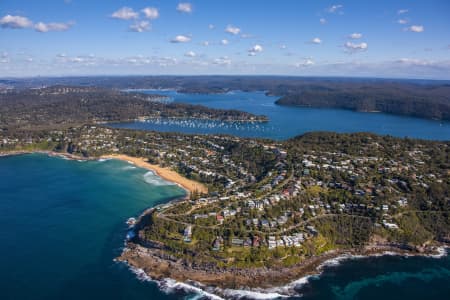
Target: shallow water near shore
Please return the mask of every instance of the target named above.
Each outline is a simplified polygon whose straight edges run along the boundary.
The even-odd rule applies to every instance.
[[[79,162],[38,154],[30,154],[0,158],[0,286],[0,299],[205,299],[211,296],[174,282],[167,282],[163,292],[155,283],[140,279],[125,264],[113,262],[114,258],[120,254],[127,229],[125,222],[129,217],[137,216],[148,207],[169,201],[184,194],[183,190],[156,177],[146,180],[153,175],[147,171],[117,160]],[[450,257],[446,256],[441,258],[384,256],[370,258],[345,260],[336,265],[325,266],[320,276],[310,277],[294,289],[303,299],[446,299],[450,292]],[[250,293],[243,291],[233,291],[228,297],[239,297],[250,296],[262,298],[271,295]]]

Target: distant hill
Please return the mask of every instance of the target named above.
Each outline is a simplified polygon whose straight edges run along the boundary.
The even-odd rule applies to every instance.
[[[450,120],[450,85],[442,85],[428,86],[407,84],[391,83],[342,83],[340,84],[326,84],[310,86],[306,86],[298,91],[287,94],[275,102],[280,105],[286,105],[303,106],[323,108],[339,108],[370,112],[381,112],[433,119]]]
[[[3,81],[6,85],[21,88],[60,84],[86,86],[98,86],[119,89],[131,88],[142,89],[175,89],[180,92],[191,93],[224,93],[232,90],[253,91],[265,91],[269,94],[281,97],[276,103],[280,105],[291,105],[324,108],[338,108],[362,111],[374,111],[433,119],[450,120],[450,81],[414,80],[386,79],[354,78],[316,78],[277,76],[129,76],[125,77],[115,76],[113,77],[80,77],[13,79]]]

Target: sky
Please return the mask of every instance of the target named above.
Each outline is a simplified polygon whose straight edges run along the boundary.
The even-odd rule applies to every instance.
[[[103,75],[193,75],[216,74],[326,76],[405,78],[450,79],[450,0],[379,0],[375,1],[267,0],[203,0],[181,1],[161,0],[157,1],[89,0],[0,0],[0,77]]]

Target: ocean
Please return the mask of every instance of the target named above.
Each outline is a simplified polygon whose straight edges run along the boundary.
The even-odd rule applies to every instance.
[[[186,286],[169,281],[161,288],[155,283],[147,280],[137,272],[132,272],[125,264],[115,262],[114,258],[121,252],[127,231],[126,219],[137,216],[148,207],[169,201],[184,195],[184,191],[178,187],[161,179],[150,172],[117,160],[79,162],[40,154],[0,157],[0,299],[140,299],[205,299],[210,298],[204,293],[188,290]],[[450,292],[450,257],[446,256],[440,258],[418,257],[384,256],[378,257],[329,262],[323,267],[321,275],[304,279],[294,288],[297,295],[291,299],[447,299]],[[230,296],[239,298],[250,294],[245,291],[234,291]],[[264,299],[273,294],[251,294]]]

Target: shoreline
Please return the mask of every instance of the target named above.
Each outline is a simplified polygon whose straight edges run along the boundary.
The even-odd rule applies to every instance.
[[[308,283],[309,278],[321,275],[326,267],[335,266],[343,261],[351,259],[359,259],[388,256],[419,257],[440,258],[448,255],[448,245],[442,245],[431,248],[425,253],[414,252],[390,246],[376,245],[369,245],[360,250],[353,249],[339,250],[332,250],[321,255],[309,257],[301,263],[290,267],[279,267],[272,269],[265,268],[224,270],[200,269],[191,268],[178,261],[165,257],[161,258],[154,255],[154,249],[128,242],[122,253],[116,260],[124,263],[141,279],[156,282],[161,289],[167,288],[168,282],[172,282],[173,288],[178,287],[185,290],[197,290],[212,297],[239,298],[244,293],[252,299],[265,294],[267,299],[295,296],[299,294],[294,289]]]
[[[162,291],[182,290],[199,293],[211,299],[240,299],[243,292],[249,300],[258,298],[271,299],[299,296],[295,288],[307,284],[310,277],[319,276],[323,273],[325,267],[334,266],[345,260],[389,256],[440,258],[449,255],[450,246],[445,243],[437,242],[419,250],[409,250],[394,244],[382,244],[375,242],[370,243],[359,249],[334,249],[316,256],[307,257],[304,261],[289,267],[277,266],[273,268],[262,267],[254,268],[219,268],[211,266],[204,266],[186,262],[176,258],[164,252],[164,245],[157,242],[150,242],[144,245],[140,244],[139,233],[141,227],[139,223],[132,229],[135,233],[135,239],[126,239],[122,253],[114,261],[125,263],[134,274],[140,279],[155,282]],[[139,216],[139,220],[143,220],[149,213],[153,213],[153,208],[149,208]]]
[[[196,181],[189,179],[170,169],[165,167],[160,167],[159,165],[151,164],[144,158],[133,157],[123,154],[114,154],[102,155],[99,157],[84,157],[67,153],[63,153],[45,150],[11,150],[13,151],[0,152],[0,157],[4,157],[38,153],[47,155],[53,157],[61,157],[66,159],[75,160],[95,161],[101,159],[114,159],[133,164],[138,167],[154,172],[155,174],[163,179],[174,183],[186,191],[188,198],[191,193],[198,192],[202,194],[207,194],[208,190],[205,185]]]
[[[171,258],[158,249],[145,247],[135,243],[127,243],[122,253],[116,260],[126,263],[131,269],[140,270],[150,280],[158,282],[170,280],[179,285],[184,287],[188,286],[205,292],[213,290],[220,295],[227,298],[232,293],[236,294],[242,291],[252,293],[283,293],[279,296],[291,295],[295,288],[307,282],[309,277],[319,275],[323,272],[323,268],[338,263],[342,260],[375,257],[390,255],[426,257],[438,258],[449,254],[445,250],[437,255],[435,254],[440,247],[448,247],[448,244],[441,244],[427,247],[423,253],[405,250],[391,246],[379,244],[370,244],[361,249],[332,250],[321,255],[309,257],[302,262],[293,266],[287,267],[237,269],[239,268],[226,269],[212,268],[208,269],[203,266],[193,266]],[[0,157],[37,153],[74,160],[95,161],[101,159],[115,159],[124,161],[155,172],[157,176],[178,184],[173,177],[163,177],[175,174],[183,179],[190,181],[172,170],[148,163],[144,158],[139,158],[121,154],[106,155],[88,158],[66,153],[42,150],[18,150],[6,152],[0,152]],[[145,217],[152,208],[147,208],[139,218]],[[194,185],[200,183],[192,181]]]
[[[67,159],[72,160],[93,161],[98,160],[98,158],[90,157],[84,157],[68,153],[64,153],[47,150],[11,150],[13,151],[0,152],[0,157],[19,156],[19,155],[34,154],[34,153],[47,155],[51,157],[58,157]]]
[[[198,192],[204,194],[208,193],[208,190],[206,186],[196,181],[191,180],[168,168],[162,167],[158,165],[152,164],[147,161],[143,158],[134,157],[122,154],[111,154],[100,156],[100,159],[114,159],[123,161],[134,164],[138,167],[143,168],[149,170],[153,172],[158,176],[168,181],[172,182],[176,184],[188,192],[188,197],[191,193]]]

